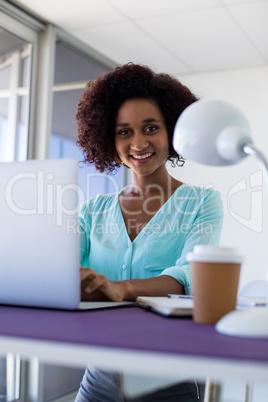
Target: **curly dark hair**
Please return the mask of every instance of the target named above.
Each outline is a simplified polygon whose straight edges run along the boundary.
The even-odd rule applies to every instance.
[[[116,168],[121,166],[116,156],[115,141],[115,121],[119,107],[127,100],[141,98],[155,101],[158,105],[164,117],[166,122],[169,140],[169,154],[168,159],[174,162],[184,162],[180,155],[177,154],[172,145],[173,133],[177,119],[185,108],[199,99],[186,87],[181,82],[167,74],[156,74],[148,67],[131,63],[128,63],[100,76],[94,81],[89,81],[81,97],[78,102],[78,108],[76,116],[78,131],[78,136],[77,145],[82,148],[85,162],[94,163],[96,169],[102,172],[106,171],[111,172]]]

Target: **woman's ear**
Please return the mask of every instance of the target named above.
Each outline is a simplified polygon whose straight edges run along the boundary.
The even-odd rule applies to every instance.
[[[115,162],[120,165],[124,166],[129,169],[129,167],[125,164],[124,164],[118,154],[119,153],[116,153],[115,158]]]
[[[117,164],[121,164],[122,166],[123,163],[121,159],[118,154],[117,152],[115,156],[115,161]]]

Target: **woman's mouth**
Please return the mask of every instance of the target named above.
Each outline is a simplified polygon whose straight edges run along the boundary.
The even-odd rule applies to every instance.
[[[138,154],[134,154],[130,155],[133,159],[139,162],[144,162],[150,159],[154,154],[154,152],[149,152],[151,153]]]

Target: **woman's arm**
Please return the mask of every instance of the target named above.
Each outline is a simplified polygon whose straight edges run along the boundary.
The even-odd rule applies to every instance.
[[[183,248],[174,266],[164,269],[160,275],[166,276],[170,276],[175,279],[184,286],[185,294],[192,294],[192,283],[191,278],[190,265],[187,259],[187,254],[193,250],[195,245],[201,244],[204,245],[219,245],[223,221],[223,208],[220,193],[217,191],[197,188],[193,191],[192,198],[190,195],[187,199],[188,203],[188,209],[185,214],[191,219],[191,215],[189,215],[189,211],[195,211],[195,200],[201,199],[203,201],[200,203],[193,222],[187,223],[187,220],[184,221],[186,227],[190,228],[189,232],[185,236]],[[193,201],[193,205],[191,205],[191,200]]]
[[[96,300],[103,300],[122,301],[124,300],[135,301],[138,296],[167,296],[169,293],[184,294],[184,287],[175,279],[166,275],[145,279],[133,279],[121,281],[109,281],[104,275],[100,275],[90,268],[85,268],[81,267],[80,271],[81,277],[81,297],[83,301]]]

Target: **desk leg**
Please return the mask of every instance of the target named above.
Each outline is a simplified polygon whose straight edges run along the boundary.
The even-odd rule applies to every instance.
[[[213,383],[210,379],[207,379],[206,382],[205,391],[204,402],[221,402],[222,398],[222,389],[221,384],[217,383]]]
[[[5,358],[0,357],[0,400],[13,401],[19,399],[20,391],[20,357],[11,353],[7,353]]]
[[[43,396],[43,364],[39,362],[37,358],[30,359],[32,360],[22,362],[22,376],[21,381],[22,379],[21,390],[21,400],[28,402],[42,402]]]
[[[247,383],[246,386],[246,395],[245,402],[253,402],[253,384],[251,383]]]

